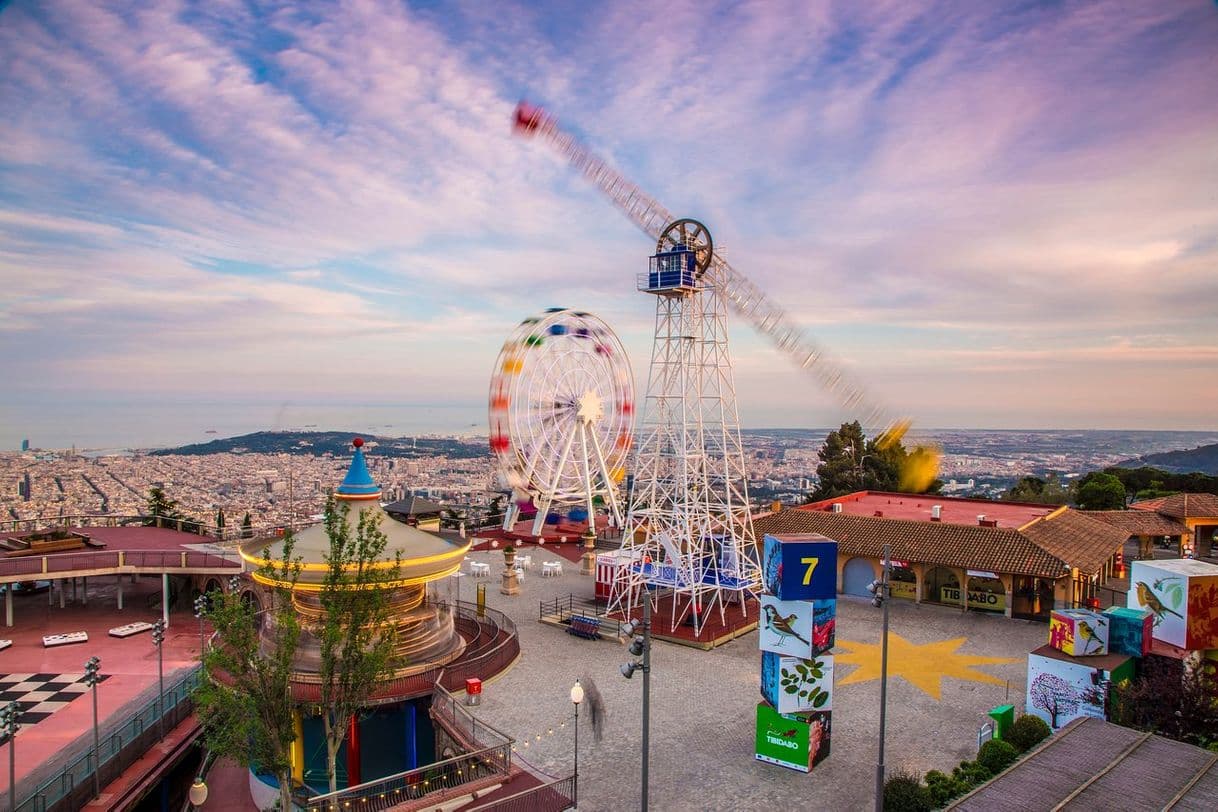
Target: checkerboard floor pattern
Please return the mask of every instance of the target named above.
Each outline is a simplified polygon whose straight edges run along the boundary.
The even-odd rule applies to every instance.
[[[89,691],[89,687],[84,681],[84,674],[25,673],[0,675],[0,706],[15,701],[21,710],[19,721],[22,730],[41,721],[67,705],[73,700]],[[0,745],[7,740],[7,736],[0,734]],[[109,675],[99,675],[99,682],[107,679]]]

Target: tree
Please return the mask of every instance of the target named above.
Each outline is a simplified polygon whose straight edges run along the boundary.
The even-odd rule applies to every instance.
[[[1112,475],[1100,472],[1092,472],[1083,477],[1078,484],[1076,501],[1080,508],[1087,510],[1117,510],[1124,509],[1126,502],[1126,491],[1124,486],[1118,478]]]
[[[265,560],[258,572],[262,580],[276,585],[270,591],[271,604],[263,613],[236,592],[214,593],[208,615],[216,632],[215,643],[203,655],[204,674],[194,698],[207,747],[216,754],[231,758],[244,767],[259,769],[274,774],[280,785],[280,809],[291,809],[291,772],[290,747],[295,737],[294,706],[291,694],[293,667],[300,631],[290,594],[300,572],[300,559],[293,556],[294,541],[290,534],[284,538],[281,560],[272,559],[268,549],[262,554]]]
[[[215,518],[215,525],[217,529],[217,533],[218,537],[223,538],[223,535],[226,521],[223,509],[221,508],[217,510]]]
[[[842,423],[838,430],[829,433],[818,453],[820,461],[816,471],[819,482],[808,498],[809,502],[819,501],[863,490],[902,491],[901,472],[911,462],[911,454],[899,441],[881,446],[878,440],[865,438],[860,422]],[[937,492],[942,483],[935,479],[928,492]],[[923,453],[917,449],[912,454]]]
[[[1068,488],[1060,482],[1056,474],[1050,472],[1045,479],[1033,476],[1024,476],[1013,486],[1004,493],[1001,498],[1005,501],[1015,501],[1039,504],[1064,505],[1070,501],[1070,493]]]
[[[178,502],[168,497],[164,490],[161,486],[151,486],[149,492],[146,507],[148,516],[152,519],[148,524],[155,524],[157,518],[174,520],[182,519],[182,515],[178,509]]]
[[[1106,692],[1108,719],[1114,723],[1209,749],[1218,752],[1218,677],[1218,666],[1205,659],[1190,667],[1183,667],[1180,662],[1161,657],[1144,657],[1138,678],[1114,685]]]
[[[1050,715],[1051,728],[1057,729],[1059,715],[1072,713],[1077,710],[1083,698],[1079,692],[1065,680],[1053,674],[1041,673],[1032,681],[1029,692],[1033,707],[1043,710]]]
[[[504,521],[506,511],[505,504],[507,497],[505,494],[499,494],[492,499],[487,510],[486,521],[485,526],[493,526],[500,524]]]
[[[242,521],[242,530],[241,534],[242,538],[253,538],[253,528],[251,514],[246,512]]]
[[[323,614],[315,631],[320,643],[321,710],[327,746],[327,766],[330,792],[337,791],[337,757],[353,719],[366,704],[376,686],[396,669],[398,661],[390,598],[402,572],[400,551],[392,560],[383,559],[388,539],[380,529],[381,514],[362,510],[352,533],[349,503],[337,503],[332,496],[327,500],[324,522],[330,548],[325,557],[327,572],[319,596]]]

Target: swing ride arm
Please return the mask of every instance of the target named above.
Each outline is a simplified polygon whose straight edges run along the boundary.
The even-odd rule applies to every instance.
[[[781,307],[719,255],[714,253],[704,276],[717,288],[732,308],[783,353],[809,374],[850,413],[858,415],[863,426],[884,426],[877,440],[880,448],[888,448],[901,441],[912,423],[908,418],[893,418],[817,344]],[[562,129],[556,119],[541,108],[522,101],[516,108],[513,118],[513,129],[522,135],[540,137],[551,145],[603,193],[646,234],[659,242],[668,228],[677,218],[663,206],[589,150],[576,137]],[[903,490],[925,491],[938,472],[939,450],[932,447],[916,447],[911,451],[901,472],[901,486]]]

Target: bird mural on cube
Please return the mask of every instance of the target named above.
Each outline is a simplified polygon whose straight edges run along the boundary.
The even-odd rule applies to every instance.
[[[763,608],[767,627],[773,630],[780,638],[779,642],[780,646],[788,637],[793,637],[806,645],[811,645],[809,641],[798,634],[792,626],[799,618],[794,614],[784,617],[772,606],[766,604]]]

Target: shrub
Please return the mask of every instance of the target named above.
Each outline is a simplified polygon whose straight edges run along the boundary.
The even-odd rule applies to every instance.
[[[930,792],[921,782],[917,774],[905,771],[896,771],[884,783],[883,798],[883,809],[887,812],[930,812],[933,808]]]
[[[994,775],[999,774],[1014,762],[1019,757],[1019,751],[1010,743],[1002,740],[992,739],[982,744],[976,761]]]
[[[963,761],[953,770],[953,778],[970,789],[992,778],[992,773],[984,766],[975,762]]]
[[[1021,753],[1029,750],[1049,736],[1052,732],[1047,723],[1035,715],[1026,714],[1019,717],[1004,734],[1003,740],[1014,746]]]
[[[941,808],[946,806],[951,800],[964,794],[971,789],[968,785],[938,770],[933,770],[926,773],[925,782],[934,808]]]

